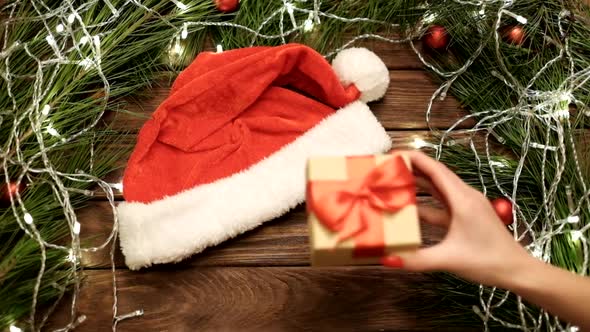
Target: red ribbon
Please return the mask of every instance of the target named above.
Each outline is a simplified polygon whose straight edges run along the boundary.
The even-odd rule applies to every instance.
[[[349,179],[343,181],[327,180],[317,180],[309,182],[307,203],[308,207],[325,227],[332,231],[338,233],[337,241],[341,242],[351,238],[355,238],[355,256],[378,256],[384,254],[385,246],[385,240],[383,231],[382,216],[383,211],[395,212],[410,204],[416,204],[415,178],[400,155],[396,155],[372,169],[363,177],[354,177],[350,176],[359,170],[350,171],[352,158],[347,158],[347,165],[349,169]]]

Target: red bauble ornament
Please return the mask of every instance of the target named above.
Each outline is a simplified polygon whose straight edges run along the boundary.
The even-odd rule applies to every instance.
[[[511,201],[502,197],[494,199],[491,203],[494,209],[499,217],[505,225],[509,225],[513,223],[512,206]]]
[[[438,25],[431,25],[427,30],[422,39],[423,43],[428,47],[432,49],[439,50],[446,48],[448,46],[450,38],[448,33],[445,27]]]
[[[19,186],[16,182],[11,182],[7,184],[3,181],[0,185],[0,206],[6,206],[10,205],[11,199],[10,197],[12,196],[14,201],[16,198],[16,194],[24,192],[25,186],[24,182],[21,182]]]
[[[518,25],[514,25],[516,26],[509,26],[505,28],[504,29],[503,34],[502,34],[504,39],[509,43],[520,46],[524,43],[525,39],[525,32],[523,27]]]
[[[225,13],[229,13],[233,12],[237,10],[239,6],[239,0],[215,0],[215,5],[217,9],[221,12]]]

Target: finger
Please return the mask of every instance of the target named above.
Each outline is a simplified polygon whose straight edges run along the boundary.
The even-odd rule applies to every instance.
[[[438,191],[433,185],[430,180],[426,178],[423,176],[416,174],[415,177],[416,185],[418,189],[418,190],[423,191],[431,195],[440,201],[442,201],[442,196]]]
[[[444,269],[444,263],[446,259],[442,253],[442,247],[440,244],[431,247],[419,249],[414,251],[407,251],[392,255],[382,258],[381,263],[385,266],[395,268],[399,268],[410,271],[419,272],[442,270]]]
[[[430,224],[446,227],[450,226],[450,217],[447,211],[433,207],[422,205],[418,205],[418,214],[420,219]]]
[[[429,157],[423,153],[418,151],[408,151],[406,152],[410,158],[412,164],[416,169],[418,171],[422,173],[427,177],[428,177],[434,186],[443,197],[447,203],[456,202],[455,196],[461,196],[456,194],[458,188],[463,189],[468,186],[455,174],[443,164]]]

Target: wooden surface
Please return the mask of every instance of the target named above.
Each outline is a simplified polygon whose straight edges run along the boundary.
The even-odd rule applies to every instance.
[[[409,331],[464,331],[461,327],[439,325],[438,320],[447,310],[437,305],[441,299],[433,291],[437,286],[430,277],[377,267],[349,267],[318,269],[309,267],[308,235],[303,207],[299,207],[287,215],[175,265],[162,265],[136,272],[126,270],[118,248],[116,255],[116,274],[119,281],[119,313],[125,313],[140,309],[145,311],[145,316],[124,321],[119,324],[119,331]],[[408,46],[377,42],[365,43],[381,56],[390,69],[391,85],[383,101],[372,104],[371,108],[388,131],[396,148],[411,148],[414,138],[432,138],[425,120],[425,111],[429,98],[437,85],[424,70]],[[86,277],[79,302],[79,312],[88,317],[78,331],[110,331],[112,298],[108,251],[84,255],[82,259]],[[110,113],[105,118],[106,123],[115,120],[114,127],[130,131],[130,139],[120,144],[133,144],[136,132],[168,93],[167,87],[158,87],[149,93],[149,97],[134,99],[129,108],[133,113]],[[83,237],[87,244],[102,242],[112,227],[111,207],[98,192],[95,199],[79,213]],[[432,128],[445,129],[467,113],[450,97],[434,104],[431,123]],[[444,235],[441,230],[423,226],[425,244],[433,244]],[[59,326],[68,318],[68,306],[61,306],[52,320],[51,326]],[[110,182],[120,182],[121,171],[107,177]],[[422,204],[437,204],[429,197],[419,197]],[[468,128],[474,122],[466,122],[458,128]],[[465,134],[456,131],[454,137],[464,138]]]

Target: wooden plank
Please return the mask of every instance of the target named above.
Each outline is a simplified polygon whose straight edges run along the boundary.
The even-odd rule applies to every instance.
[[[368,38],[366,39],[361,39],[348,46],[351,47],[363,47],[372,51],[380,57],[389,70],[394,70],[423,69],[424,66],[415,53],[408,42],[399,43],[391,42],[375,39]],[[213,41],[207,38],[204,45],[203,49],[212,52],[216,52],[216,46]],[[357,36],[353,34],[345,33],[342,40],[346,43]],[[420,52],[424,51],[421,41],[415,41],[416,49]],[[383,35],[393,40],[401,38],[395,34]]]
[[[371,39],[367,39],[358,41],[350,47],[364,47],[376,53],[383,61],[390,70],[424,69],[424,66],[407,42],[403,43],[392,43],[384,41]],[[421,52],[422,50],[422,46],[420,42],[416,42],[417,49]],[[396,37],[388,36],[390,38],[394,38]]]
[[[428,129],[426,118],[426,109],[432,94],[438,87],[427,72],[414,70],[396,70],[390,72],[391,84],[383,100],[369,105],[374,113],[386,129],[392,130],[403,129]],[[145,97],[140,98],[141,102],[131,103],[127,106],[128,112],[111,112],[105,116],[105,123],[112,123],[113,129],[125,131],[136,132],[169,94],[169,88],[165,86],[159,86],[146,93]],[[460,108],[458,102],[451,96],[442,101],[437,101],[432,108],[431,119],[431,127],[436,128],[448,128],[468,112]],[[473,127],[474,121],[465,121],[457,129]]]
[[[117,271],[119,294],[118,306],[120,315],[143,308],[144,316],[119,322],[118,330],[122,332],[137,331],[209,331],[456,331],[481,330],[477,322],[469,329],[454,322],[445,324],[443,318],[451,311],[451,306],[445,305],[443,297],[433,291],[437,288],[436,279],[428,276],[379,267],[312,268],[308,267],[260,267],[256,268],[220,267],[192,267],[183,269],[154,270],[147,272]],[[85,271],[87,276],[79,300],[79,313],[87,316],[86,320],[76,331],[110,331],[112,318],[111,314],[112,298],[110,270]],[[69,315],[64,305],[53,317],[49,328],[60,327]]]
[[[439,139],[436,133],[423,130],[406,130],[402,131],[387,131],[392,140],[394,149],[416,149],[415,140],[420,139],[434,143],[438,143]],[[106,176],[104,180],[110,183],[121,183],[124,170],[128,158],[122,158],[120,162],[121,168]],[[467,132],[458,130],[460,131],[453,131],[452,135],[450,135],[452,141],[458,144],[465,144],[467,143],[466,139],[470,136]],[[113,148],[116,149],[123,147],[131,149],[135,145],[136,135],[131,134],[118,142],[119,146]],[[479,134],[474,136],[474,141],[478,149],[483,149],[484,143],[483,135]],[[102,191],[96,189],[94,199],[97,200],[104,200],[106,197]],[[121,191],[114,189],[116,199],[119,200],[123,199]]]
[[[284,216],[266,223],[264,225],[215,247],[210,248],[176,265],[169,265],[175,268],[191,265],[192,266],[300,266],[309,265],[308,232],[304,206],[300,206]],[[111,232],[113,222],[111,209],[107,202],[93,202],[92,206],[82,209],[79,213],[79,220],[82,226],[81,234],[85,245],[96,245],[103,242]],[[82,257],[82,264],[88,268],[106,268],[110,265],[109,247],[104,250],[93,253],[85,253]],[[423,224],[422,231],[425,245],[431,245],[439,241],[445,234],[443,229]],[[116,250],[115,262],[117,267],[124,268],[124,259],[120,250]],[[420,204],[431,205],[437,205],[436,201],[430,197],[419,197]]]

